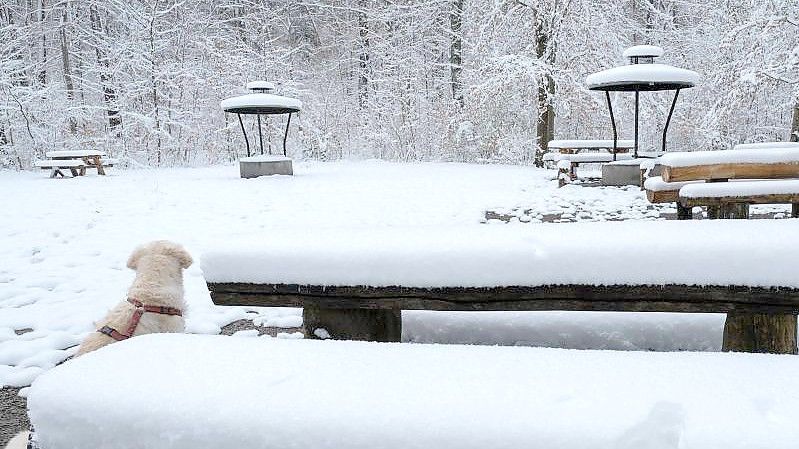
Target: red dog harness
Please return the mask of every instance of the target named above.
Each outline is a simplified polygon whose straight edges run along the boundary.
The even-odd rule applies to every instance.
[[[165,315],[182,316],[182,310],[170,307],[145,305],[139,301],[135,299],[128,298],[127,301],[135,306],[134,312],[130,319],[126,331],[123,333],[109,326],[104,326],[97,331],[119,341],[127,339],[131,337],[135,331],[144,312],[161,314]]]

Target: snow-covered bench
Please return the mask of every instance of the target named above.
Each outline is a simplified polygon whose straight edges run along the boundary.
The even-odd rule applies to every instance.
[[[601,150],[611,153],[615,152],[620,153],[625,153],[634,148],[634,142],[631,140],[618,140],[614,148],[614,140],[585,140],[571,139],[567,140],[563,140],[553,140],[548,142],[547,147],[550,153],[578,153],[584,150],[594,151]]]
[[[658,222],[584,223],[568,225],[542,225],[532,234],[527,229],[494,227],[326,230],[313,233],[288,231],[276,232],[257,242],[227,242],[203,253],[201,266],[215,305],[304,307],[304,332],[309,336],[398,342],[401,335],[401,310],[498,311],[584,310],[589,311],[707,312],[766,317],[746,328],[725,330],[724,349],[731,350],[796,353],[796,314],[799,310],[799,279],[794,272],[799,252],[799,221]]]
[[[654,178],[646,182],[647,195],[651,202],[667,202],[673,200],[678,203],[678,214],[695,206],[707,206],[710,218],[747,218],[749,204],[792,204],[794,218],[799,216],[799,180],[788,180],[784,178],[799,178],[799,145],[778,147],[771,144],[760,144],[736,150],[675,153],[660,157],[659,164],[663,167],[662,178]]]
[[[50,178],[65,177],[63,170],[68,169],[73,177],[79,176],[84,169],[85,171],[85,163],[81,160],[42,160],[34,162],[34,166],[46,170],[51,170],[50,174]]]
[[[795,448],[799,432],[794,424],[799,417],[799,358],[767,355],[676,352],[669,353],[573,350],[543,348],[315,341],[172,334],[139,336],[72,360],[39,376],[28,393],[28,410],[41,448],[166,449],[283,449],[288,447],[326,449],[499,448],[533,447],[566,449],[619,448],[748,449],[754,447]]]

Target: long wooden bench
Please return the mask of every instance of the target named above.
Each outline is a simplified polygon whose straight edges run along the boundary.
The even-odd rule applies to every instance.
[[[69,170],[73,178],[74,177],[81,176],[85,169],[85,163],[81,160],[44,160],[33,163],[35,167],[45,170],[50,170],[50,178],[60,177],[65,178],[65,173],[61,170]]]
[[[227,306],[280,306],[303,307],[304,329],[306,336],[361,340],[399,341],[402,332],[401,310],[478,311],[586,311],[727,313],[734,325],[725,327],[724,350],[756,352],[796,353],[796,315],[799,311],[799,285],[787,272],[766,270],[763,261],[740,244],[741,232],[758,235],[748,245],[763,239],[761,246],[775,246],[767,262],[784,267],[792,248],[799,250],[799,223],[785,229],[775,227],[789,222],[753,221],[750,228],[723,226],[722,222],[681,224],[665,222],[599,223],[573,228],[568,240],[556,229],[544,228],[533,237],[522,233],[512,236],[450,232],[462,238],[468,250],[455,247],[452,236],[442,234],[441,241],[400,233],[401,245],[394,238],[361,236],[363,249],[379,255],[360,263],[352,249],[338,243],[350,239],[337,237],[302,242],[279,236],[272,237],[265,248],[222,249],[203,255],[202,266],[214,304]],[[656,237],[671,242],[661,233],[680,231],[681,243],[692,251],[681,253]],[[741,247],[743,260],[736,260],[736,271],[728,272],[723,268],[736,253],[733,249]],[[406,244],[411,248],[428,246],[412,254],[401,251],[392,258],[390,248],[400,248]],[[438,286],[423,286],[436,280],[429,271],[445,272]],[[577,258],[572,251],[579,246],[584,252]],[[414,238],[424,239],[424,245],[415,245]],[[306,246],[291,250],[292,242]],[[496,255],[488,254],[494,241]],[[703,253],[703,258],[694,258],[693,252]],[[376,285],[368,279],[380,279]]]

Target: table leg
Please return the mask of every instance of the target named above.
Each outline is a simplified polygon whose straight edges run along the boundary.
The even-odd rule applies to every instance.
[[[105,172],[102,163],[100,159],[100,156],[91,156],[93,157],[84,158],[84,161],[86,165],[90,165],[96,168],[98,175],[105,175]]]

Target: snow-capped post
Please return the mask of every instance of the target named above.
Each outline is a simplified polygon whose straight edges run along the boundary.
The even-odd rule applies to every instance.
[[[293,168],[291,159],[287,157],[286,143],[292,115],[300,111],[302,107],[301,101],[297,99],[274,94],[276,88],[273,83],[265,81],[254,81],[248,83],[246,88],[254,93],[233,97],[223,100],[220,104],[223,111],[237,114],[246,145],[247,157],[240,159],[240,173],[242,178],[251,178],[261,176],[278,174],[293,175]],[[271,155],[271,147],[268,155],[264,153],[261,123],[261,114],[269,115],[288,114],[287,122],[283,140],[283,156]],[[241,116],[243,114],[256,115],[260,150],[260,155],[252,156],[246,132]]]

